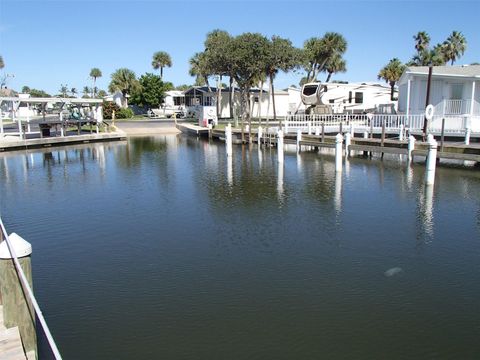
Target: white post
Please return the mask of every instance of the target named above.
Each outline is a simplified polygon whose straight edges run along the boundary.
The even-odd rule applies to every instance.
[[[296,143],[297,147],[297,151],[300,151],[300,142],[302,139],[302,133],[301,129],[298,129],[297,132],[297,139]]]
[[[407,121],[409,120],[410,108],[410,101],[411,85],[411,81],[410,78],[407,82],[407,91],[406,108],[406,113]]]
[[[227,157],[231,157],[232,155],[232,130],[231,125],[229,122],[226,127],[225,132],[226,149]]]
[[[261,143],[262,136],[263,134],[263,130],[261,126],[259,126],[258,129],[257,137],[257,141],[260,146]]]
[[[27,119],[27,130],[30,134],[31,130],[30,119],[30,115],[28,112]],[[30,108],[27,109],[30,110]]]
[[[432,185],[434,184],[437,153],[437,143],[432,134],[427,135],[428,155],[426,165],[425,181],[426,185]]]
[[[245,132],[248,133],[249,133],[250,129],[248,124],[246,125],[245,126]]]
[[[3,122],[3,114],[0,108],[0,132],[3,136],[4,131]]]
[[[309,120],[307,126],[308,124],[308,135],[311,135],[312,131],[311,124],[311,120]]]
[[[414,149],[415,145],[415,141],[416,141],[414,136],[412,135],[410,135],[408,139],[408,161],[411,161],[412,159],[412,153]]]
[[[345,156],[348,157],[349,155],[349,147],[351,144],[351,134],[347,132],[345,135]]]
[[[336,143],[335,150],[335,168],[336,172],[340,172],[342,171],[343,151],[342,147],[343,141],[343,136],[339,133],[338,132],[335,139]]]
[[[61,129],[61,135],[63,138],[64,134],[64,127],[63,116],[62,111],[60,111],[59,116],[60,123]]]
[[[17,120],[18,127],[20,140],[21,139],[23,139],[22,127],[21,123],[21,119],[19,117]]]
[[[473,116],[474,111],[475,95],[475,89],[476,83],[474,80],[472,83],[472,93],[470,107],[470,116]]]
[[[279,130],[277,134],[277,145],[278,161],[279,163],[283,163],[284,161],[284,135],[282,130]]]
[[[469,145],[470,144],[470,140],[471,130],[468,124],[465,130],[465,145]]]
[[[354,137],[355,130],[352,122],[350,125],[350,131],[351,137]]]
[[[404,125],[402,124],[400,124],[399,135],[399,140],[402,141],[404,140]]]
[[[317,126],[315,129],[315,135],[318,136],[320,135],[320,130]]]
[[[363,138],[366,138],[364,139],[368,138],[369,133],[367,133],[369,132],[365,130],[363,133]]]
[[[288,122],[289,117],[288,116],[285,118],[284,125],[285,133],[288,133],[289,129],[288,130],[289,120]]]

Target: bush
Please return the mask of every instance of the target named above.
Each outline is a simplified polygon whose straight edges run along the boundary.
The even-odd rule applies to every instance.
[[[106,119],[112,119],[112,112],[114,109],[116,116],[116,118],[118,118],[118,114],[120,110],[119,106],[116,103],[112,102],[108,102],[104,101],[103,104],[103,118]]]
[[[134,116],[134,113],[132,109],[128,108],[120,108],[117,113],[117,110],[116,113],[116,118],[120,119],[124,119],[131,118]]]

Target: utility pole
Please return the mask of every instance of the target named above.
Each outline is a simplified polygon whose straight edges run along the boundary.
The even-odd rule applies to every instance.
[[[427,84],[426,101],[425,108],[429,105],[430,101],[430,94],[431,82],[433,67],[431,62],[430,61],[429,68]],[[428,121],[426,115],[424,119],[423,134],[423,140],[424,142],[426,138],[427,126]]]

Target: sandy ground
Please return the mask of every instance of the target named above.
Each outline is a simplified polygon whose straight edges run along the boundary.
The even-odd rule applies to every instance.
[[[128,135],[144,135],[167,134],[177,134],[181,132],[177,129],[176,129],[174,121],[168,120],[133,120],[131,121],[119,121],[115,122],[116,127]]]

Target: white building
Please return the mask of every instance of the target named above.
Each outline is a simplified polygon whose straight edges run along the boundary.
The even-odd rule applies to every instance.
[[[480,115],[480,91],[476,85],[480,80],[480,65],[464,65],[460,66],[433,66],[429,103],[435,107],[434,115]],[[406,69],[399,81],[399,111],[406,114],[419,114],[425,112],[428,73],[429,68],[426,66],[422,67],[410,67]]]

